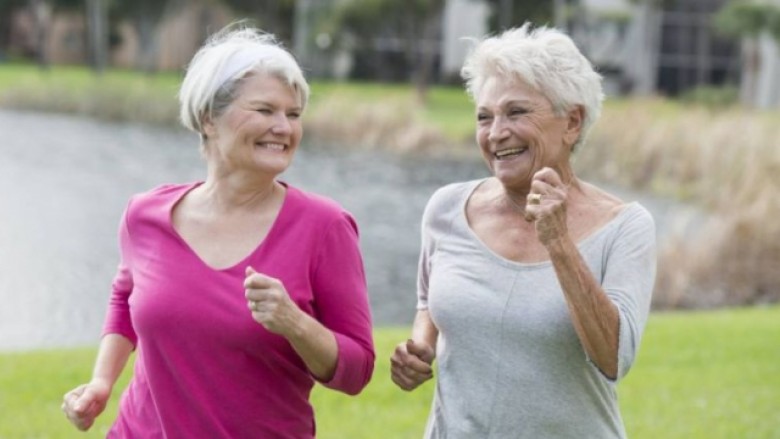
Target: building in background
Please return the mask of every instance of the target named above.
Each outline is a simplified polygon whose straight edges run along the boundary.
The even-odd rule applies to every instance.
[[[686,92],[704,87],[745,86],[744,43],[721,35],[716,30],[713,17],[728,0],[679,0],[660,2],[646,0],[635,2],[624,0],[582,0],[576,15],[566,22],[570,33],[605,77],[606,88],[609,94],[626,94],[678,96]],[[777,41],[767,34],[759,37],[759,52],[752,67],[756,69],[755,82],[750,93],[743,93],[744,103],[761,108],[780,107],[780,52]],[[773,0],[777,4],[780,11],[780,0]]]
[[[760,108],[780,107],[780,50],[776,39],[766,34],[751,42],[751,52],[746,53],[745,42],[723,37],[714,30],[713,16],[728,0],[546,0],[555,24],[568,32],[605,78],[605,89],[609,95],[654,95],[677,96],[700,87],[742,86],[744,102]],[[512,0],[439,0],[439,15],[424,22],[424,32],[410,33],[398,17],[381,17],[377,25],[360,34],[347,30],[335,16],[343,5],[355,0],[296,0],[293,20],[291,47],[310,77],[321,78],[403,81],[413,80],[423,65],[429,82],[456,82],[469,46],[467,38],[477,38],[490,32],[492,9],[512,4]],[[44,14],[31,8],[20,8],[11,15],[6,47],[0,47],[0,53],[46,59],[51,64],[89,63],[88,21],[81,13],[70,11]],[[145,58],[155,70],[181,70],[208,33],[230,22],[236,17],[222,1],[193,0],[173,3],[187,7],[169,8],[152,30],[154,42],[153,53]],[[137,68],[148,49],[136,28],[125,22],[114,26],[114,40],[108,58],[112,67]],[[754,69],[746,86],[745,66]],[[47,20],[46,33],[40,30],[41,15]],[[518,26],[523,22],[511,23],[502,18],[502,25]],[[780,0],[764,0],[775,3],[780,11]],[[409,12],[399,8],[399,17]]]

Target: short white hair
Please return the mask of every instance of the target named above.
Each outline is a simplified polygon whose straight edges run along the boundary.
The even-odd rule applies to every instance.
[[[203,125],[204,117],[214,118],[219,117],[228,105],[235,99],[237,91],[244,79],[253,74],[268,74],[277,77],[288,84],[297,94],[302,110],[306,106],[309,96],[309,87],[296,60],[272,35],[257,29],[237,24],[231,24],[215,34],[200,48],[191,61],[179,91],[180,113],[180,122],[187,128],[203,135]]]
[[[558,30],[542,26],[532,30],[529,22],[521,27],[506,30],[499,36],[490,37],[477,42],[469,54],[461,71],[461,76],[466,82],[467,93],[476,101],[481,90],[488,79],[497,78],[513,81],[519,80],[537,90],[551,102],[554,112],[561,117],[577,106],[583,106],[584,118],[580,135],[572,149],[584,144],[588,132],[600,115],[604,96],[601,81],[602,77],[593,68],[591,64],[578,49],[570,37]]]

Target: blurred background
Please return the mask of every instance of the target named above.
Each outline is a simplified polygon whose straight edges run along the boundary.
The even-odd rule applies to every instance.
[[[205,178],[196,136],[178,127],[177,89],[189,60],[208,35],[236,20],[245,20],[276,35],[296,55],[312,85],[312,97],[304,118],[305,140],[284,181],[335,199],[354,214],[359,222],[377,338],[380,371],[395,342],[405,337],[414,314],[420,219],[427,198],[441,185],[488,175],[476,147],[474,109],[458,76],[471,39],[529,22],[565,29],[603,76],[607,101],[587,143],[574,157],[578,176],[646,206],[657,220],[659,268],[652,313],[638,368],[620,388],[631,437],[778,438],[780,397],[780,167],[780,0],[0,0],[0,410],[0,437],[72,437],[58,410],[60,394],[88,377],[118,256],[116,237],[118,221],[129,196],[160,184]],[[324,415],[322,437],[369,437],[393,424],[385,437],[420,437],[429,401],[429,392],[409,403],[381,377],[367,391],[369,404],[319,399]],[[351,433],[343,411],[377,423]]]
[[[299,160],[285,178],[308,189],[331,196],[353,211],[362,225],[372,303],[378,325],[407,324],[412,319],[420,213],[432,191],[444,183],[487,175],[474,145],[473,109],[457,75],[472,39],[529,21],[567,30],[603,76],[608,99],[603,116],[575,161],[580,175],[650,207],[658,223],[661,257],[654,308],[706,308],[774,303],[780,299],[779,157],[780,55],[780,1],[664,0],[549,0],[545,1],[483,0],[264,0],[1,0],[0,5],[0,126],[5,138],[0,147],[2,190],[0,295],[19,301],[0,310],[0,349],[68,345],[94,341],[105,306],[105,296],[116,261],[115,226],[128,195],[161,183],[202,178],[203,167],[197,155],[197,139],[177,127],[176,89],[189,60],[208,35],[240,18],[275,34],[297,56],[312,83],[312,102],[305,118],[306,144]],[[45,325],[35,319],[36,303],[53,301],[56,311]],[[52,276],[37,275],[43,265]]]
[[[51,65],[88,65],[97,72],[111,67],[146,71],[180,71],[207,35],[236,18],[247,18],[284,41],[298,56],[312,79],[326,78],[414,82],[422,88],[431,83],[458,83],[458,72],[467,48],[462,38],[476,37],[527,22],[552,25],[568,32],[605,77],[605,86],[611,94],[680,96],[707,89],[728,94],[736,90],[742,103],[765,108],[779,105],[777,40],[780,36],[776,1],[674,0],[541,0],[532,2],[513,0],[153,0],[126,2],[115,0],[3,0],[0,4],[0,57],[5,61],[34,61],[44,68]]]
[[[115,224],[129,195],[160,183],[202,178],[203,168],[197,156],[196,138],[177,128],[176,90],[188,61],[209,34],[240,18],[277,35],[300,61],[313,85],[312,103],[306,114],[307,142],[298,164],[285,176],[294,184],[334,197],[355,213],[362,226],[373,305],[378,324],[408,324],[412,317],[420,213],[429,195],[442,183],[486,175],[473,144],[473,108],[462,89],[458,73],[469,46],[467,40],[524,23],[555,25],[569,33],[603,76],[608,99],[603,116],[575,162],[580,175],[646,204],[656,216],[662,253],[654,308],[705,308],[773,303],[780,299],[780,210],[778,206],[780,73],[780,1],[667,0],[552,0],[531,2],[508,0],[319,0],[142,0],[1,0],[0,9],[0,126],[5,138],[0,147],[3,187],[1,221],[3,270],[0,295],[19,301],[2,308],[0,348],[70,345],[93,341],[104,312],[106,291],[116,262]],[[34,304],[53,301],[57,310],[51,323],[39,324]],[[43,265],[52,276],[38,276]]]

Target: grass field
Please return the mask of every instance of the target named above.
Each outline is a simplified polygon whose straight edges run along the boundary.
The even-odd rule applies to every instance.
[[[99,76],[82,67],[56,66],[47,71],[30,64],[0,64],[0,107],[82,114],[110,120],[140,121],[173,126],[178,125],[178,102],[176,97],[182,74],[175,72],[163,72],[151,75],[121,70],[109,70]],[[406,124],[413,120],[417,123],[428,124],[444,137],[455,142],[471,142],[474,126],[474,112],[473,105],[461,87],[431,86],[426,104],[422,106],[415,103],[415,92],[411,85],[364,82],[346,82],[312,81],[310,106],[307,110],[307,119],[317,119],[320,111],[330,112],[335,100],[340,111],[337,117],[327,113],[327,123],[343,122],[355,130],[349,119],[364,113],[366,107],[386,107],[392,103],[401,109],[395,114],[381,114],[381,119],[403,117]],[[384,125],[383,120],[376,119],[372,123]],[[323,109],[322,104],[332,104]]]
[[[618,389],[623,415],[629,435],[632,439],[685,439],[780,438],[780,348],[780,306],[762,308],[731,309],[712,312],[658,313],[651,316],[637,363]],[[116,412],[117,392],[106,412],[88,434],[79,434],[68,424],[59,409],[61,394],[89,377],[94,349],[65,350],[0,354],[0,439],[89,438],[103,437]],[[395,388],[388,378],[389,356],[395,344],[407,336],[407,328],[381,328],[376,331],[377,364],[373,380],[361,395],[352,398],[317,386],[313,395],[318,421],[319,438],[328,439],[400,439],[421,437],[433,388],[431,382],[410,394]],[[126,370],[120,386],[129,378]]]

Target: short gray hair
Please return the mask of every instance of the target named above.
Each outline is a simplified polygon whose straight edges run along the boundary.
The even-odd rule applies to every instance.
[[[296,91],[302,110],[306,106],[309,96],[309,87],[298,64],[292,55],[270,34],[239,24],[231,24],[212,36],[198,51],[190,62],[179,92],[180,112],[180,122],[187,128],[203,135],[203,121],[206,116],[211,118],[218,117],[235,98],[238,89],[245,78],[253,74],[270,74],[284,81]]]
[[[578,49],[569,36],[555,29],[542,26],[532,30],[529,22],[521,27],[507,30],[499,36],[490,37],[477,42],[468,56],[461,71],[461,75],[466,82],[467,91],[475,102],[487,79],[496,77],[509,80],[519,80],[529,85],[546,97],[551,102],[554,112],[561,117],[575,107],[582,106],[584,113],[582,129],[573,149],[583,144],[589,130],[600,115],[604,96],[601,81],[601,77]]]

